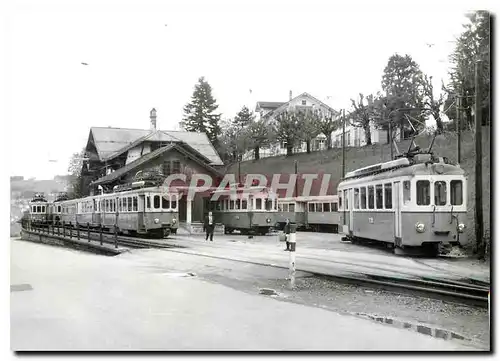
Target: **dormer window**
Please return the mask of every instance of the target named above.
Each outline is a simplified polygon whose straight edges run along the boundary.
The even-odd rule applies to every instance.
[[[301,105],[305,106],[306,104],[306,100],[302,100]]]

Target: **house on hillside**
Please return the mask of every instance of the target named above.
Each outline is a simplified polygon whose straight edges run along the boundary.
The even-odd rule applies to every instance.
[[[346,140],[345,147],[358,147],[366,145],[366,140],[364,128],[346,124],[345,130]],[[388,143],[388,134],[387,130],[377,129],[374,124],[370,125],[371,140],[372,144],[384,144]],[[332,147],[337,148],[342,148],[342,126],[332,133]],[[399,131],[396,131],[395,139],[399,141]]]
[[[276,121],[276,116],[286,111],[294,110],[299,111],[305,111],[309,110],[318,111],[326,115],[333,114],[338,114],[338,112],[326,104],[311,95],[307,93],[303,93],[293,99],[291,91],[289,97],[289,102],[271,102],[263,101],[257,102],[255,110],[261,119],[265,120],[272,123]],[[260,157],[266,157],[286,154],[286,144],[283,142],[277,142],[268,148],[260,150]],[[311,151],[326,149],[327,141],[327,135],[323,134],[319,134],[311,143]],[[304,142],[294,148],[294,153],[306,152],[306,142]],[[244,160],[253,159],[253,151],[248,151],[243,157]]]
[[[186,182],[174,184],[186,188],[190,183],[192,174],[206,174],[214,178],[219,178],[223,176],[221,172],[223,165],[219,155],[205,133],[178,131],[165,131],[156,129],[156,112],[154,108],[150,114],[150,129],[134,129],[103,127],[91,127],[85,151],[87,160],[85,160],[82,169],[82,189],[84,195],[89,195],[111,192],[115,185],[131,182],[139,171],[159,171],[165,176],[172,174],[186,174]],[[187,201],[185,193],[179,203],[179,221],[189,223],[203,220],[205,200],[198,196],[192,201]]]

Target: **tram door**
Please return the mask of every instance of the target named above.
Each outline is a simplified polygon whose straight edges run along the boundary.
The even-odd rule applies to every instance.
[[[354,206],[353,188],[349,188],[351,189],[348,189],[348,202],[346,202],[346,206],[348,207],[349,216],[348,214],[349,220],[348,224],[349,234],[351,234],[352,235],[354,230],[353,223],[354,218],[354,214],[353,210]]]
[[[394,182],[394,191],[393,189],[394,198],[393,203],[395,212],[394,217],[394,232],[395,238],[397,238],[401,239],[401,201],[400,188],[401,182]]]

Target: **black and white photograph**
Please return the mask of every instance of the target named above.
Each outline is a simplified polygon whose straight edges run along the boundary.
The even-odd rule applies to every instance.
[[[213,0],[100,0],[6,1],[3,29],[5,155],[10,179],[10,236],[4,244],[5,280],[11,283],[5,306],[5,348],[12,358],[31,352],[145,352],[218,354],[268,352],[272,354],[304,352],[350,353],[492,353],[493,184],[494,50],[496,16],[494,2],[381,1]]]

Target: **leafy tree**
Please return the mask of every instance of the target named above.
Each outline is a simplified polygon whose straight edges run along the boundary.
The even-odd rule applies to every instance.
[[[350,118],[353,126],[359,127],[363,128],[365,136],[365,140],[367,145],[372,145],[371,136],[371,130],[370,128],[372,120],[375,118],[376,113],[374,97],[373,95],[368,95],[366,98],[366,105],[364,101],[365,97],[361,92],[359,95],[359,100],[351,99],[353,110],[350,114]]]
[[[382,80],[382,87],[386,94],[386,106],[390,116],[390,121],[395,124],[399,124],[401,140],[405,138],[405,114],[412,115],[417,118],[421,116],[421,110],[423,103],[422,73],[417,63],[412,60],[411,56],[407,55],[403,56],[396,54],[389,58],[388,64],[384,70],[384,74]],[[417,124],[415,128],[423,126]],[[421,124],[425,124],[422,118]],[[395,110],[405,108],[402,110]]]
[[[253,122],[247,127],[245,132],[243,136],[246,141],[246,148],[254,150],[254,159],[260,159],[260,149],[271,146],[271,141],[275,136],[275,130],[269,123],[262,119],[260,120]]]
[[[441,118],[441,108],[444,103],[445,97],[442,92],[437,100],[435,97],[434,91],[432,83],[432,76],[428,77],[427,75],[424,75],[422,83],[423,85],[424,99],[423,104],[426,108],[426,112],[432,115],[436,122],[436,126],[438,133],[442,133],[444,129],[443,122]]]
[[[450,74],[451,79],[447,104],[451,103],[457,96],[461,96],[461,104],[460,109],[465,115],[466,124],[472,128],[474,123],[472,112],[475,105],[475,64],[477,60],[481,60],[481,69],[483,86],[482,105],[483,124],[490,124],[490,77],[491,55],[490,47],[491,31],[491,16],[489,12],[485,11],[478,11],[467,14],[468,21],[464,26],[464,30],[456,42],[455,49],[449,58],[452,64],[452,68]]]
[[[73,199],[74,198],[80,198],[84,195],[82,193],[83,187],[82,168],[84,164],[85,153],[85,148],[78,152],[72,154],[68,167],[69,179],[68,196]]]
[[[294,146],[299,144],[301,142],[303,135],[301,127],[301,121],[297,113],[292,111],[285,111],[276,116],[275,127],[276,137],[278,141],[286,143],[287,156],[292,155]]]
[[[243,106],[234,119],[233,123],[236,127],[240,128],[244,128],[248,126],[254,121],[255,117],[249,109],[245,106]]]
[[[301,140],[306,142],[307,153],[310,153],[311,149],[311,143],[314,138],[321,132],[319,128],[320,118],[320,114],[316,111],[312,111],[308,110],[306,111],[299,111],[296,113],[299,123],[299,127],[301,134]]]
[[[221,133],[221,129],[219,123],[221,115],[215,113],[218,107],[212,93],[212,87],[205,81],[204,77],[200,77],[196,85],[190,102],[184,108],[184,115],[182,125],[185,130],[189,131],[202,132],[206,133],[208,137],[214,146],[217,147],[218,137]]]
[[[324,114],[320,114],[319,122],[318,123],[318,128],[320,132],[324,134],[327,138],[327,149],[332,149],[333,144],[332,143],[332,132],[338,128],[339,124],[339,119],[340,113],[336,112],[334,113]]]

